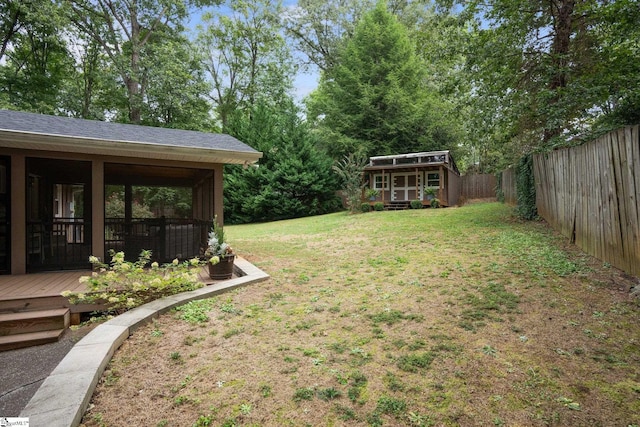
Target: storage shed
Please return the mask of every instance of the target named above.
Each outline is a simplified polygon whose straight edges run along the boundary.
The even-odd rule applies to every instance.
[[[369,164],[365,168],[365,178],[368,183],[368,189],[377,190],[377,195],[368,198],[370,203],[382,202],[386,209],[404,209],[409,207],[412,200],[420,200],[423,206],[430,206],[433,197],[438,198],[440,206],[451,206],[457,204],[460,193],[460,174],[450,151],[435,151],[431,152],[424,152],[370,157]]]

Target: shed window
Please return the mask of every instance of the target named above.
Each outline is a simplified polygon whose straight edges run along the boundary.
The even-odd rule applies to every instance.
[[[439,187],[440,185],[440,181],[439,172],[435,172],[431,173],[427,173],[427,186],[430,187]]]
[[[381,190],[388,190],[389,186],[388,185],[388,179],[389,175],[387,174],[384,175],[380,174],[376,174],[378,175],[374,175],[374,189]],[[384,178],[384,183],[383,180],[383,176]]]

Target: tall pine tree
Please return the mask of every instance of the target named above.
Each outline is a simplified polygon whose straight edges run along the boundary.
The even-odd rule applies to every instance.
[[[353,37],[348,40],[339,56],[339,63],[334,67],[323,72],[318,89],[311,95],[308,104],[310,118],[316,122],[325,146],[332,157],[339,158],[345,154],[359,152],[369,155],[382,155],[424,150],[445,149],[454,144],[445,128],[440,106],[436,97],[428,88],[423,64],[415,52],[415,47],[409,38],[407,30],[387,8],[384,1],[380,1],[374,9],[364,15],[356,27]]]

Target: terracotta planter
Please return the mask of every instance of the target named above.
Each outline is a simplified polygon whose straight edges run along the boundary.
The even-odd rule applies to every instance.
[[[218,280],[230,279],[232,277],[235,255],[229,255],[221,259],[217,264],[209,264],[209,275],[211,279]]]

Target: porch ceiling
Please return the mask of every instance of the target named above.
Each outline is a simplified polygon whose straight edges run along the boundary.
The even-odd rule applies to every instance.
[[[210,170],[191,169],[187,168],[163,167],[148,166],[124,164],[110,163],[105,163],[105,184],[111,184],[158,185],[165,185],[170,186],[181,185],[190,186],[211,174]]]

